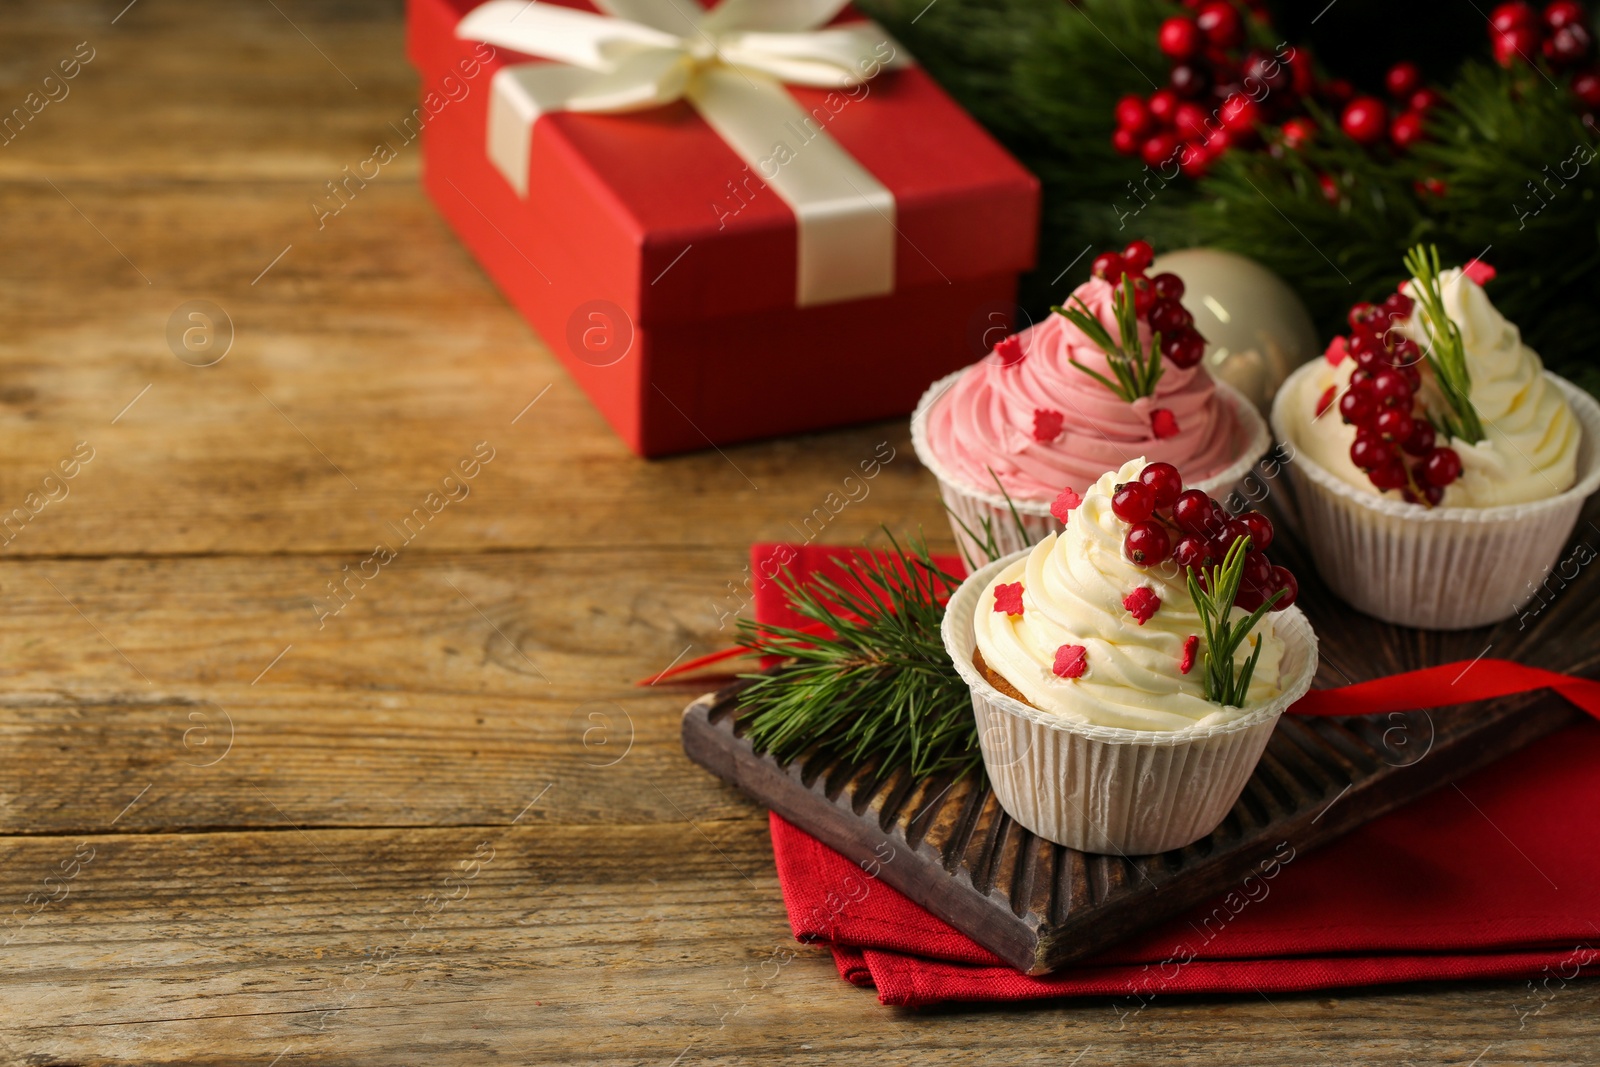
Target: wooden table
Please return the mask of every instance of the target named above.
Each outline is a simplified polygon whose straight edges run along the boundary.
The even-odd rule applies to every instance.
[[[786,537],[883,440],[896,452],[865,498],[828,523],[828,541],[923,525],[948,547],[934,491],[897,423],[648,463],[630,457],[423,200],[413,145],[319,230],[312,202],[414,106],[398,0],[97,1],[5,7],[0,112],[22,104],[61,60],[93,56],[1,149],[0,513],[14,516],[1,536],[0,697],[0,917],[11,914],[0,959],[0,1063],[682,1063],[765,1061],[1144,1063],[1580,1063],[1600,1057],[1600,984],[1568,984],[1524,1021],[1525,983],[1419,986],[1309,996],[1169,998],[1121,1029],[1108,1001],[905,1013],[839,981],[826,951],[792,945],[772,867],[764,813],[685,760],[677,741],[688,692],[629,684],[728,641],[750,541]],[[364,562],[475,447],[492,457],[390,562]],[[166,338],[177,309],[200,299],[224,309],[234,336],[221,361],[221,333],[180,361]],[[328,588],[358,571],[340,611]]]

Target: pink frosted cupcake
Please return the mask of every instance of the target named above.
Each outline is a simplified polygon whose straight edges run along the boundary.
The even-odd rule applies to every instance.
[[[1001,553],[1014,552],[1062,527],[1062,516],[1103,472],[1140,457],[1176,465],[1187,483],[1223,498],[1271,445],[1267,424],[1242,395],[1212,378],[1199,362],[1205,345],[1179,302],[1183,283],[1173,274],[1143,277],[1151,253],[1148,244],[1136,241],[1124,254],[1108,253],[1095,260],[1094,275],[1048,318],[999,344],[987,358],[934,383],[921,399],[912,421],[912,442],[921,462],[936,474],[957,540],[972,562],[988,557],[979,542],[991,535]],[[1026,543],[1017,528],[1019,521],[1030,537]]]

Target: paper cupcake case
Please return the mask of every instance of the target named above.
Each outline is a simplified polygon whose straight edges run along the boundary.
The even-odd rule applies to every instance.
[[[1009,502],[997,491],[987,493],[961,483],[934,455],[927,438],[927,424],[934,403],[969,369],[965,368],[934,382],[921,398],[911,420],[912,445],[920,462],[936,476],[942,500],[951,513],[951,529],[966,558],[980,562],[987,558],[986,552],[961,526],[982,537],[986,521],[993,530],[994,539],[1001,555],[1018,551],[1063,528],[1049,510],[1053,501],[1014,499]],[[1184,480],[1189,487],[1199,488],[1220,500],[1226,500],[1243,482],[1271,445],[1271,433],[1266,421],[1247,398],[1224,382],[1216,381],[1216,395],[1227,405],[1248,436],[1248,445],[1234,463],[1206,480]],[[1028,537],[1025,543],[1016,526],[1019,519]]]
[[[1532,601],[1573,531],[1586,498],[1600,486],[1600,403],[1572,384],[1546,371],[1546,377],[1562,391],[1581,427],[1576,484],[1565,492],[1545,500],[1490,508],[1442,507],[1429,509],[1365,492],[1350,485],[1296,450],[1288,464],[1302,531],[1320,576],[1336,594],[1363,612],[1394,624],[1451,631],[1493,623],[1513,616]],[[1316,372],[1314,363],[1294,373],[1277,395],[1271,421],[1279,440],[1293,445],[1287,405],[1301,395],[1303,376]]]
[[[985,768],[998,803],[1016,822],[1044,839],[1086,852],[1135,855],[1157,853],[1185,846],[1213,831],[1229,813],[1250,777],[1282,712],[1309,689],[1317,664],[1316,638],[1305,616],[1295,607],[1270,616],[1286,646],[1279,677],[1280,695],[1231,723],[1172,731],[1138,731],[1077,723],[1009,697],[992,686],[972,663],[976,646],[973,617],[982,593],[999,570],[1025,553],[1019,552],[979,569],[952,595],[943,625],[943,640],[954,665],[970,688]]]

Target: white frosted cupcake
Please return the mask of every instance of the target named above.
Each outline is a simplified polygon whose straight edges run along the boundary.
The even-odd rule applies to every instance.
[[[1325,360],[1314,361],[1293,374],[1274,400],[1272,427],[1293,458],[1289,465],[1304,528],[1317,568],[1331,588],[1354,606],[1389,622],[1438,629],[1468,628],[1508,618],[1531,599],[1570,535],[1586,497],[1600,486],[1600,408],[1586,393],[1544,370],[1539,356],[1521,340],[1520,331],[1496,310],[1482,287],[1494,273],[1480,265],[1441,271],[1418,250],[1407,260],[1416,275],[1381,305],[1358,305],[1351,313],[1353,335],[1335,339]]]
[[[1141,458],[1101,477],[1090,487],[1063,532],[976,571],[951,599],[944,624],[946,651],[972,690],[985,766],[1000,804],[1017,822],[1048,840],[1088,852],[1152,853],[1180,847],[1208,834],[1225,817],[1249,778],[1279,715],[1308,689],[1316,666],[1316,640],[1298,607],[1264,612],[1221,663],[1213,663],[1212,642],[1246,626],[1252,614],[1234,603],[1207,621],[1189,589],[1187,569],[1172,554],[1198,563],[1218,590],[1213,550],[1200,560],[1185,556],[1195,539],[1170,498],[1128,517],[1126,484],[1139,482],[1146,465]],[[1294,587],[1279,568],[1269,585],[1286,603]],[[1167,530],[1167,543],[1133,533],[1151,524]],[[1234,698],[1218,700],[1217,678],[1224,678]],[[1243,555],[1238,562],[1266,564]],[[1154,552],[1139,551],[1156,540]]]

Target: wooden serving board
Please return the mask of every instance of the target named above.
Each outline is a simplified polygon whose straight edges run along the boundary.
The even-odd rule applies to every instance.
[[[739,722],[741,682],[692,702],[682,718],[682,741],[690,758],[854,861],[869,863],[881,879],[1021,970],[1036,975],[1080,959],[1240,884],[1285,841],[1299,855],[1575,721],[1580,714],[1557,695],[1544,692],[1433,710],[1360,718],[1283,718],[1236,806],[1216,832],[1188,847],[1159,855],[1127,857],[1086,854],[1044,841],[1018,825],[1000,809],[982,775],[936,776],[921,782],[814,750],[785,765],[751,750]],[[1559,671],[1594,675],[1600,667],[1600,576],[1581,566],[1570,580],[1551,579],[1543,597],[1518,616],[1494,627],[1446,633],[1395,627],[1356,612],[1329,593],[1281,518],[1272,556],[1293,569],[1301,582],[1301,602],[1319,636],[1321,661],[1314,686],[1332,687],[1446,662],[1494,656]],[[1600,546],[1592,502],[1562,558],[1591,559]]]

